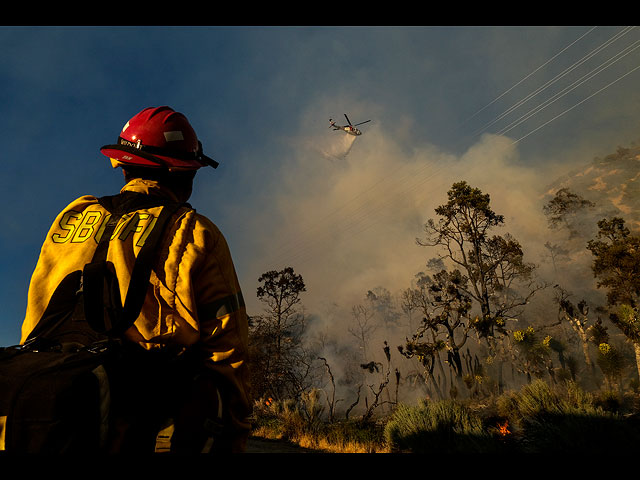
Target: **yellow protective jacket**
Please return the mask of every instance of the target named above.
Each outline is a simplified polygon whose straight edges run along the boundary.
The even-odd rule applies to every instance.
[[[231,386],[230,402],[233,424],[244,439],[249,429],[248,416],[251,410],[247,366],[248,321],[240,287],[227,243],[219,229],[207,218],[186,207],[179,210],[169,222],[165,230],[164,239],[158,247],[158,258],[151,274],[149,289],[140,315],[132,327],[125,332],[126,337],[148,349],[199,345],[207,354],[207,367],[223,375]],[[82,269],[85,264],[91,261],[95,246],[94,238],[108,212],[99,204],[96,197],[87,195],[72,202],[57,216],[46,237],[30,283],[26,314],[22,329],[21,343],[25,341],[45,310],[56,287],[71,272]],[[127,291],[132,267],[142,243],[161,207],[138,210],[138,216],[124,215],[113,233],[106,259],[114,264],[123,300]],[[154,181],[135,179],[126,184],[122,190],[164,196],[177,201],[174,194]],[[136,217],[138,222],[129,222]]]

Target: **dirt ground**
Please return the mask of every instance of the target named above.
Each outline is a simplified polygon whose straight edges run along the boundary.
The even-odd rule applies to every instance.
[[[297,445],[278,440],[273,440],[257,437],[251,437],[248,439],[246,453],[325,453],[323,452],[301,447]]]
[[[324,453],[315,450],[302,447],[292,443],[280,440],[275,440],[254,436],[250,436],[247,442],[247,446],[246,453]],[[170,440],[173,430],[172,426],[159,433],[156,443],[156,453],[165,453],[169,451],[170,445]]]

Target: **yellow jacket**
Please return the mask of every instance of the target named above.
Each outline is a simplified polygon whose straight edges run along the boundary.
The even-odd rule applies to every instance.
[[[231,399],[233,424],[241,431],[248,431],[249,425],[247,418],[250,412],[249,384],[246,360],[247,351],[248,321],[240,287],[227,243],[221,232],[210,220],[191,209],[183,208],[178,211],[166,227],[164,240],[158,247],[158,260],[152,271],[150,281],[152,287],[147,294],[141,313],[132,327],[124,333],[127,338],[149,349],[171,346],[186,347],[199,343],[208,354],[207,366],[223,375],[232,386]],[[94,196],[86,195],[74,201],[58,215],[48,233],[30,283],[26,315],[22,328],[21,342],[25,341],[44,312],[55,289],[65,276],[90,262],[95,248],[86,248],[85,242],[93,242],[107,213]],[[138,211],[137,218],[130,215],[123,216],[113,233],[106,259],[114,264],[123,300],[126,294],[134,261],[161,207]],[[165,196],[177,202],[175,194],[153,181],[136,179],[124,186],[122,190]]]

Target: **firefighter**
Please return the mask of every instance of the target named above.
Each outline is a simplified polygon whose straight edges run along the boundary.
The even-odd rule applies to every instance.
[[[241,452],[245,450],[249,427],[250,406],[247,365],[248,320],[241,290],[227,243],[219,229],[208,219],[186,204],[175,213],[165,230],[142,309],[136,321],[124,334],[124,341],[141,346],[145,352],[189,353],[203,367],[190,370],[190,383],[185,388],[168,385],[151,399],[137,400],[131,410],[141,412],[160,402],[158,397],[177,399],[172,406],[173,434],[170,450],[178,452],[224,451]],[[122,168],[125,184],[121,191],[163,197],[174,202],[187,202],[191,194],[195,172],[205,166],[217,167],[218,163],[205,155],[194,130],[185,116],[168,106],[143,109],[124,125],[116,144],[103,146],[100,151],[110,159],[113,168]],[[85,195],[70,203],[55,219],[43,245],[29,288],[26,316],[22,326],[21,342],[25,341],[42,316],[57,285],[72,271],[79,270],[90,261],[107,214],[94,196]],[[126,292],[131,275],[131,266],[157,215],[158,207],[139,210],[132,216],[123,216],[112,234],[107,258],[114,266],[121,292]],[[144,449],[153,451],[157,431],[114,436],[111,451]],[[160,428],[164,418],[150,428]],[[123,432],[127,430],[126,422],[121,425]]]

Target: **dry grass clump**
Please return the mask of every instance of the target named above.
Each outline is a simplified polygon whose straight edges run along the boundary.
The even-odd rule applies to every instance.
[[[263,438],[281,440],[297,444],[302,447],[330,453],[385,453],[389,451],[386,445],[383,432],[384,426],[373,422],[364,422],[357,420],[347,420],[328,423],[320,419],[323,410],[307,403],[288,400],[279,402],[268,399],[256,403],[254,410],[254,425],[252,431],[252,435]]]

